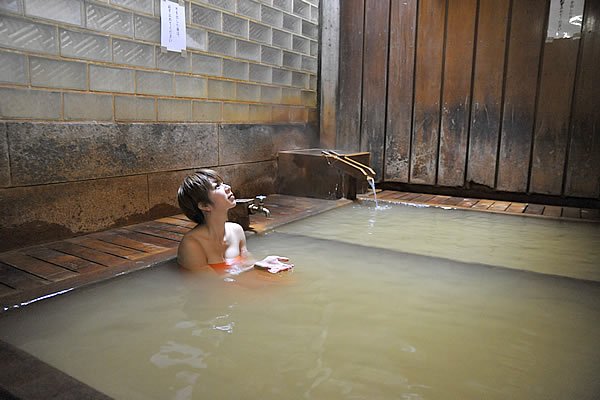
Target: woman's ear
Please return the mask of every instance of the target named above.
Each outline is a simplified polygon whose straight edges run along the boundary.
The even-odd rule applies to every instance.
[[[201,211],[206,212],[210,212],[211,210],[211,206],[209,204],[199,203],[198,202],[198,207]]]

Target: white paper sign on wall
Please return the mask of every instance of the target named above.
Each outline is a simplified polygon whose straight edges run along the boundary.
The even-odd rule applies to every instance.
[[[161,46],[169,51],[180,52],[186,49],[186,36],[185,13],[185,8],[177,3],[167,0],[161,0]]]
[[[547,41],[551,41],[555,39],[566,39],[571,38],[576,39],[580,38],[582,25],[584,5],[585,0],[551,0],[549,15],[549,19],[547,37]]]

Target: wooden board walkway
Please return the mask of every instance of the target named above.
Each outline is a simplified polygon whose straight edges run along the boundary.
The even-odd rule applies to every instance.
[[[472,210],[497,213],[540,217],[579,221],[594,222],[600,222],[600,210],[594,209],[557,206],[482,199],[416,193],[386,190],[376,193],[377,199],[386,202],[406,204],[417,204],[438,207]],[[357,196],[362,200],[373,200],[374,197],[372,193]]]
[[[113,277],[120,274],[142,269],[173,259],[176,255],[178,245],[184,234],[196,225],[181,214],[138,224],[31,247],[0,253],[0,313],[29,303],[34,300]],[[264,204],[271,212],[271,217],[267,219],[262,215],[251,215],[251,232],[260,234],[283,224],[328,210],[349,203],[348,200],[328,200],[304,198],[273,194],[267,197]]]

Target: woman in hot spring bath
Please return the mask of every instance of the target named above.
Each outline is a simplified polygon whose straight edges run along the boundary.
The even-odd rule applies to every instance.
[[[286,257],[274,256],[269,256],[260,261],[253,260],[246,247],[246,240],[244,232],[241,226],[235,223],[227,221],[228,210],[235,207],[236,201],[230,186],[224,183],[222,178],[214,171],[207,169],[203,169],[185,178],[178,191],[178,203],[184,214],[198,225],[184,235],[178,249],[177,262],[184,269],[194,271],[206,271],[213,270],[219,274],[225,274],[236,275],[254,268],[263,269],[275,273],[293,268]]]

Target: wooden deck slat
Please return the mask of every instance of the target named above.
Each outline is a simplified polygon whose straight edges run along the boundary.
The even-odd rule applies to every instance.
[[[494,203],[494,201],[492,200],[479,200],[470,208],[482,210],[486,210],[491,207]]]
[[[138,250],[148,254],[152,254],[164,251],[169,246],[163,246],[148,242],[145,238],[133,238],[129,235],[133,232],[127,231],[120,234],[114,230],[112,231],[107,231],[98,233],[91,236],[105,242],[136,250]]]
[[[545,206],[543,213],[543,215],[547,216],[556,217],[560,217],[562,213],[562,207],[554,206]]]
[[[411,200],[414,202],[425,203],[435,197],[435,195],[425,194],[421,194],[421,195]]]
[[[48,282],[38,277],[14,268],[3,263],[0,263],[0,282],[5,285],[14,289],[21,290],[25,290],[44,285]]]
[[[76,273],[64,268],[29,256],[18,251],[14,251],[0,254],[0,261],[6,264],[29,273],[50,281],[57,281],[78,275]]]
[[[51,249],[43,247],[37,247],[24,250],[24,253],[41,260],[57,265],[75,272],[84,273],[92,272],[104,269],[104,266],[67,254]]]
[[[89,237],[77,237],[79,238],[68,239],[69,242],[106,253],[125,258],[134,260],[144,256],[147,254],[144,252],[139,250],[135,250],[127,247],[124,247],[97,239]]]
[[[389,198],[394,196],[397,192],[389,190],[385,190],[378,193],[377,194],[377,199],[389,199]]]
[[[408,195],[403,197],[401,200],[406,202],[407,201],[411,201],[416,198],[422,195],[423,194],[417,193],[412,193]]]
[[[144,233],[135,231],[128,229],[121,228],[115,231],[130,239],[137,241],[144,244],[156,246],[156,247],[161,249],[161,252],[178,246],[179,242],[178,240],[167,239],[151,234]]]
[[[458,206],[464,201],[469,199],[462,197],[456,197],[452,196],[450,197],[441,203],[444,205],[453,206]]]
[[[581,211],[581,217],[589,220],[600,220],[600,209],[592,209],[582,208]]]
[[[506,210],[506,212],[519,214],[524,212],[524,211],[527,206],[527,204],[525,203],[511,203],[509,207]]]
[[[461,207],[467,208],[471,208],[479,201],[478,199],[466,198],[462,198],[462,200],[456,204],[456,206]],[[449,204],[451,203],[447,203],[445,204]]]
[[[0,284],[0,297],[5,296],[12,295],[18,292],[18,291],[12,288],[1,283]]]
[[[580,219],[581,217],[581,210],[580,208],[570,207],[563,207],[563,211],[562,216],[564,217],[576,219]]]
[[[166,218],[161,218],[156,220],[156,221],[169,224],[186,227],[187,228],[193,228],[198,224],[196,223],[188,220],[176,219],[178,218],[164,217]]]
[[[83,259],[108,267],[123,265],[131,262],[130,260],[93,249],[65,241],[61,242],[56,242],[48,245],[46,247]]]
[[[429,204],[442,204],[449,199],[450,199],[450,196],[440,195],[436,195],[438,196],[434,196],[431,200],[428,201]]]
[[[394,196],[395,192],[394,191],[390,191],[386,190],[378,194],[377,193],[377,198],[380,199],[388,199],[389,197]]]
[[[154,228],[171,232],[182,234],[184,234],[190,231],[191,229],[186,227],[153,221],[148,222],[140,224],[141,226],[146,227]]]
[[[542,215],[543,211],[544,211],[544,207],[543,205],[533,204],[528,204],[524,212],[525,214]]]
[[[126,227],[125,230],[146,234],[147,235],[169,240],[174,242],[173,246],[177,246],[177,243],[182,240],[183,235],[178,233],[167,231],[149,227],[145,227],[140,225],[133,225],[135,226]]]
[[[395,192],[395,193],[392,197],[392,198],[397,200],[401,200],[408,196],[412,194],[413,193],[405,192]]]
[[[488,210],[499,211],[506,211],[511,204],[510,202],[495,201],[493,205],[488,208]]]

